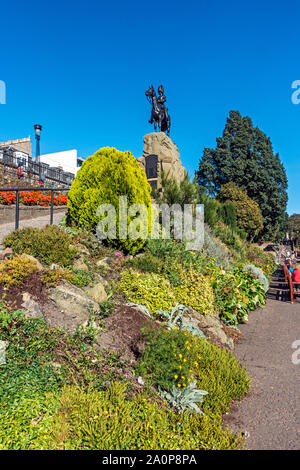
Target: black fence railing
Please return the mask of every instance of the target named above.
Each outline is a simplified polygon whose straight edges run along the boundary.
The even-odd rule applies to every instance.
[[[23,169],[28,175],[30,174],[34,175],[39,176],[43,175],[43,177],[56,182],[70,185],[76,176],[72,173],[63,171],[63,169],[59,167],[52,167],[48,164],[41,162],[40,163],[35,161],[28,155],[22,152],[22,156],[15,156],[16,151],[8,147],[0,147],[0,165],[10,168],[18,169],[21,165]]]
[[[15,213],[15,229],[19,229],[19,219],[20,199],[20,192],[30,191],[28,192],[38,191],[36,192],[45,191],[50,192],[50,225],[54,224],[53,223],[54,200],[54,193],[60,192],[65,191],[63,192],[67,192],[71,189],[69,187],[67,188],[58,188],[54,189],[44,188],[0,188],[0,192],[5,192],[3,193],[11,192],[15,192],[16,194],[16,200],[15,204],[16,208]]]

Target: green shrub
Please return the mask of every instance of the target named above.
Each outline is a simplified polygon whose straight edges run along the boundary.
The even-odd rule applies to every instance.
[[[169,390],[174,384],[181,389],[196,378],[197,382],[197,388],[208,392],[204,399],[202,408],[205,413],[211,411],[217,414],[225,412],[229,410],[232,400],[237,400],[243,397],[250,387],[250,380],[245,367],[240,364],[233,354],[189,333],[178,330],[171,331],[162,329],[154,330],[149,329],[144,332],[147,342],[138,367],[137,372],[153,385]]]
[[[158,274],[162,273],[164,269],[164,261],[155,256],[150,253],[146,252],[138,256],[127,261],[126,265],[140,270],[146,272],[152,272]]]
[[[232,326],[247,321],[249,311],[254,310],[258,307],[263,307],[266,300],[265,292],[259,281],[255,279],[248,273],[247,273],[237,268],[230,272],[221,271],[219,272],[215,271],[213,276],[211,279],[214,292],[216,309],[219,313],[222,320],[227,324]]]
[[[148,239],[146,247],[152,255],[157,257],[162,260],[168,260],[173,259],[171,260],[179,259],[182,254],[185,250],[185,244],[181,242],[176,241],[172,239],[164,239],[160,238],[158,239]]]
[[[177,302],[170,284],[168,280],[154,273],[142,273],[133,269],[129,269],[122,272],[121,280],[118,284],[118,289],[122,290],[126,298],[130,301],[140,304],[145,305],[150,311],[152,313],[156,310],[168,310],[175,306]]]
[[[23,282],[24,279],[31,274],[37,271],[37,265],[35,261],[30,259],[22,258],[19,256],[15,256],[14,258],[5,260],[0,263],[0,285],[8,286],[17,285]]]
[[[107,391],[92,391],[86,392],[75,387],[66,387],[63,391],[60,401],[60,409],[54,417],[52,431],[47,434],[48,443],[44,445],[44,449],[99,450],[172,450],[224,449],[233,449],[240,448],[242,441],[241,436],[235,436],[226,429],[222,429],[220,418],[204,416],[189,412],[181,413],[174,412],[160,401],[149,398],[146,394],[136,394],[130,399],[126,397],[126,385],[114,382]]]
[[[199,313],[204,315],[207,314],[215,314],[214,301],[214,294],[210,282],[207,277],[192,269],[187,270],[182,270],[181,275],[181,284],[173,289],[177,303],[186,305],[192,307]]]
[[[212,288],[208,279],[200,273],[193,270],[185,270],[178,266],[178,275],[180,279],[180,285],[176,287],[172,286],[168,279],[155,273],[142,273],[132,269],[127,270],[123,272],[118,287],[125,295],[127,299],[136,303],[141,304],[147,307],[152,314],[157,310],[170,310],[178,304],[183,304],[192,307],[201,314],[214,313],[214,297]]]
[[[101,149],[87,159],[82,166],[73,182],[68,195],[68,202],[69,216],[76,225],[95,232],[100,219],[96,214],[97,208],[102,204],[112,204],[116,210],[117,218],[117,231],[115,239],[111,238],[109,240],[111,244],[127,252],[134,253],[140,250],[145,243],[145,239],[133,239],[128,237],[122,240],[118,238],[119,228],[119,196],[126,196],[128,207],[134,204],[142,204],[148,208],[150,207],[151,199],[151,189],[145,173],[140,167],[133,155],[129,152],[121,152],[113,148],[106,147]],[[127,216],[127,227],[134,218]],[[140,226],[140,231],[144,228]]]
[[[44,438],[48,438],[50,430],[51,419],[56,409],[61,388],[66,384],[76,383],[83,387],[88,387],[91,383],[96,388],[102,388],[106,381],[115,379],[119,376],[112,371],[111,359],[107,360],[102,353],[94,351],[87,343],[87,331],[77,330],[74,335],[69,335],[61,329],[50,327],[42,318],[26,318],[20,310],[13,312],[8,312],[4,306],[0,304],[0,340],[7,342],[6,353],[6,363],[0,365],[0,450],[27,449],[44,449]]]
[[[164,260],[158,257],[151,254],[151,253],[147,251],[135,258],[128,260],[126,264],[131,267],[138,269],[144,272],[150,272],[154,273],[159,274],[167,278],[172,286],[178,286],[180,283],[180,277],[179,273],[178,262],[171,257]]]
[[[243,271],[247,273],[247,272],[251,274],[254,277],[252,278],[258,279],[260,283],[264,289],[265,292],[267,292],[269,288],[269,283],[266,277],[261,269],[255,266],[250,264],[251,265],[246,265],[243,267]]]
[[[204,240],[204,249],[207,254],[210,258],[215,259],[217,266],[221,266],[225,269],[229,269],[230,267],[231,256],[226,246],[219,241],[214,235],[212,231],[208,225],[205,225]]]
[[[218,200],[225,202],[230,201],[234,206],[236,210],[236,217],[238,226],[247,232],[249,238],[253,238],[259,234],[263,229],[263,219],[261,211],[258,204],[248,196],[247,192],[243,190],[233,182],[229,182],[221,187],[218,196]]]
[[[66,270],[64,275],[65,279],[71,283],[72,284],[80,288],[82,288],[93,284],[95,280],[95,276],[93,272],[85,269],[81,269],[71,268],[67,270]]]
[[[44,264],[48,265],[55,263],[65,266],[70,265],[77,252],[76,248],[71,246],[71,240],[70,236],[57,227],[49,225],[42,229],[34,228],[24,228],[20,230],[16,230],[5,237],[2,243],[6,247],[11,247],[15,253],[21,254],[26,253],[37,258]]]

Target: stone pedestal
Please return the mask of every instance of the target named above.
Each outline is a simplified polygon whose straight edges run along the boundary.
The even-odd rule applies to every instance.
[[[160,177],[162,169],[168,177],[175,178],[178,183],[182,181],[186,173],[185,169],[182,165],[178,148],[174,142],[163,132],[154,132],[144,136],[144,143],[143,156],[136,159],[147,174],[147,178],[150,184],[158,189],[161,189],[161,179]]]

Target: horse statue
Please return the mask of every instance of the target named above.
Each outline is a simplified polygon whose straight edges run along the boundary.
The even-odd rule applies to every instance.
[[[165,105],[166,98],[164,94],[164,89],[162,85],[159,86],[158,91],[159,96],[156,95],[153,85],[151,85],[145,93],[146,96],[149,102],[152,106],[151,117],[149,121],[150,124],[154,123],[155,133],[157,130],[157,123],[160,132],[165,132],[166,130],[169,137],[170,129],[170,117],[168,113],[168,109]]]

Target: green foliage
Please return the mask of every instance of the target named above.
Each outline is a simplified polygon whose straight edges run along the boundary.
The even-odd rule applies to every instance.
[[[258,307],[264,307],[266,300],[265,292],[260,282],[252,277],[249,273],[246,273],[237,268],[231,272],[214,272],[212,280],[212,285],[214,292],[216,309],[219,313],[222,320],[227,324],[233,326],[243,322],[247,321],[249,311],[254,310]]]
[[[266,277],[261,269],[255,266],[250,264],[251,265],[246,265],[243,267],[243,271],[251,274],[253,278],[258,279],[260,283],[264,289],[265,292],[267,292],[269,288],[269,283]]]
[[[80,230],[78,234],[75,236],[74,241],[75,243],[79,243],[87,248],[91,256],[97,258],[104,257],[108,254],[107,253],[108,248],[104,247],[95,234],[90,231],[88,231]]]
[[[221,187],[218,195],[218,199],[226,203],[230,202],[235,207],[236,213],[236,221],[239,227],[245,231],[251,239],[258,235],[263,229],[263,221],[261,212],[257,203],[248,197],[247,192],[238,187],[235,183],[229,182]]]
[[[199,194],[199,199],[200,203],[204,205],[204,220],[207,225],[213,229],[221,219],[222,208],[222,204],[217,199],[210,197],[203,191]]]
[[[93,284],[95,280],[95,276],[93,272],[85,269],[77,269],[72,267],[65,271],[64,278],[70,282],[72,284],[80,288],[82,288],[89,285],[93,285]]]
[[[157,274],[161,274],[164,270],[165,265],[164,261],[156,256],[155,256],[148,252],[146,252],[139,255],[139,256],[128,260],[126,263],[127,266],[135,268],[145,272],[152,272]]]
[[[230,115],[225,126],[222,137],[217,139],[217,145],[215,149],[209,148],[204,149],[203,156],[199,163],[199,169],[197,173],[197,180],[201,191],[205,190],[211,195],[217,195],[222,185],[233,182],[246,191],[249,197],[259,205],[263,218],[264,229],[260,236],[269,239],[276,240],[282,238],[287,227],[287,216],[286,212],[287,198],[287,179],[285,170],[278,154],[274,154],[271,141],[259,128],[255,128],[249,117],[242,117],[238,111],[230,111]]]
[[[181,330],[188,331],[196,336],[203,338],[206,338],[202,331],[197,327],[195,323],[192,322],[192,316],[190,313],[188,308],[183,305],[178,305],[172,309],[170,314],[166,311],[159,310],[154,313],[158,315],[167,319],[167,328],[170,330],[176,327]],[[186,321],[182,318],[184,314],[188,316],[191,321]]]
[[[87,159],[78,172],[75,179],[72,184],[68,197],[68,202],[69,216],[74,223],[79,226],[95,232],[97,225],[100,221],[100,217],[96,215],[97,208],[102,204],[111,204],[116,209],[117,234],[117,239],[109,238],[111,244],[127,252],[134,253],[140,250],[146,241],[141,238],[137,239],[127,238],[122,240],[118,238],[119,230],[119,196],[126,196],[128,207],[134,204],[142,204],[147,208],[150,206],[151,200],[150,194],[151,190],[144,171],[140,167],[133,155],[129,152],[121,152],[113,148],[106,147],[101,149]],[[127,228],[134,218],[127,216]],[[141,232],[144,227],[140,227]],[[104,215],[101,219],[105,219]]]
[[[32,260],[20,257],[16,255],[12,259],[8,259],[0,262],[0,284],[7,287],[9,286],[21,284],[26,277],[33,273],[37,271],[37,267],[36,263]]]
[[[195,338],[192,334],[178,330],[175,326],[172,330],[158,329],[147,329],[143,332],[146,339],[146,347],[143,353],[137,369],[137,373],[142,376],[153,385],[167,391],[175,384],[177,388],[184,388],[194,380],[195,374],[195,362],[197,358],[191,346],[193,343],[191,339]]]
[[[220,419],[206,416],[202,417],[195,413],[177,413],[162,404],[159,399],[151,399],[145,394],[137,394],[129,399],[126,395],[126,385],[114,382],[107,391],[90,391],[86,392],[75,387],[65,387],[60,399],[60,409],[55,415],[51,433],[48,434],[44,449],[101,450],[169,450],[228,449],[240,448],[242,441],[240,436],[235,436],[226,429],[222,429]]]
[[[185,250],[185,243],[178,242],[172,239],[166,239],[160,238],[158,239],[148,239],[146,247],[150,252],[154,256],[164,261],[172,259],[173,260],[179,259],[182,254]]]
[[[189,177],[186,173],[183,180],[178,183],[174,177],[169,176],[166,172],[162,171],[161,174],[161,179],[162,191],[153,191],[152,195],[158,203],[165,203],[170,205],[174,204],[178,204],[183,207],[185,203],[186,204],[193,204],[197,201],[198,195],[197,187],[194,183],[189,180]]]
[[[260,268],[263,272],[266,277],[270,280],[272,275],[277,268],[277,265],[273,256],[271,253],[265,252],[253,245],[249,245],[245,251],[244,258],[241,260],[248,264],[252,264]]]
[[[202,314],[210,313],[214,313],[214,302],[213,291],[207,278],[201,274],[191,269],[180,271],[180,285],[176,287],[172,287],[168,279],[154,273],[142,273],[132,269],[128,269],[123,272],[118,287],[125,295],[127,299],[135,303],[145,305],[152,313],[158,310],[170,310],[178,304],[184,304],[192,307]]]
[[[70,236],[62,231],[59,227],[47,225],[44,229],[30,228],[24,228],[20,230],[16,230],[5,237],[2,243],[6,247],[11,247],[15,253],[21,254],[26,253],[39,259],[43,263],[47,265],[54,263],[66,266],[70,265],[77,252],[76,248],[71,245],[71,240]]]
[[[97,388],[101,388],[108,378],[108,371],[112,369],[106,364],[106,358],[92,349],[88,344],[87,332],[78,331],[73,335],[69,335],[60,329],[50,327],[41,318],[26,318],[21,311],[9,312],[0,304],[0,340],[7,342],[6,355],[6,364],[0,365],[0,395],[1,399],[0,416],[0,449],[39,449],[43,448],[45,436],[49,435],[51,424],[51,417],[56,409],[61,388],[66,384],[76,383],[83,387],[93,384]]]
[[[144,305],[152,312],[161,309],[168,310],[175,306],[177,302],[173,292],[169,281],[161,276],[154,273],[142,273],[132,269],[129,269],[122,272],[121,280],[118,284],[118,289],[122,290],[122,291],[128,300],[136,303]]]
[[[222,204],[221,211],[221,217],[225,225],[226,225],[231,228],[232,231],[236,230],[237,226],[237,213],[235,205],[230,201],[226,201]]]
[[[145,331],[147,343],[138,367],[138,372],[152,384],[166,390],[171,390],[174,384],[180,390],[196,379],[198,388],[208,392],[202,406],[204,413],[211,412],[216,414],[228,411],[232,401],[241,399],[250,388],[250,380],[245,367],[241,366],[233,354],[225,349],[221,349],[205,340],[196,337],[186,332],[175,330],[171,331],[159,329]]]
[[[225,269],[229,269],[231,264],[231,255],[226,246],[220,242],[220,240],[216,238],[208,225],[205,225],[204,240],[204,248],[205,252],[210,258],[215,260],[216,264],[223,267]]]
[[[215,313],[214,302],[214,295],[208,278],[191,268],[188,270],[183,270],[181,274],[181,282],[179,286],[174,288],[174,294],[178,303],[190,306],[196,310],[199,313],[204,315],[209,313],[214,314]]]
[[[229,411],[233,400],[240,400],[249,390],[251,381],[245,367],[241,365],[234,355],[226,349],[217,347],[207,341],[194,339],[194,353],[197,358],[197,363],[195,375],[197,382],[197,387],[205,390],[209,393],[205,398],[202,408],[205,414],[210,411],[224,413]]]
[[[165,399],[171,406],[178,409],[179,411],[192,410],[199,414],[203,414],[202,410],[199,408],[198,403],[203,403],[203,397],[209,393],[207,391],[196,389],[196,380],[187,385],[185,388],[181,389],[173,385],[170,391],[166,391],[160,390],[161,397]]]

